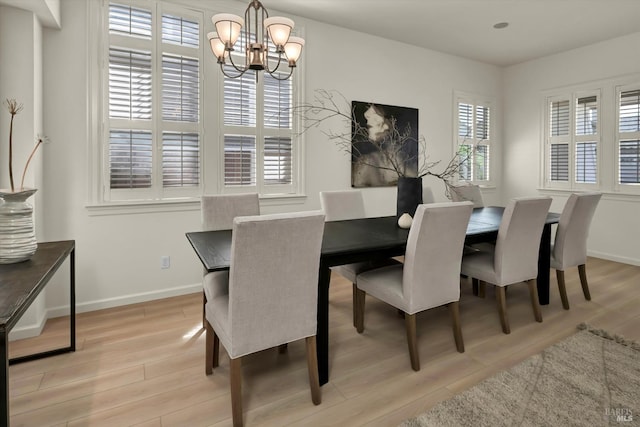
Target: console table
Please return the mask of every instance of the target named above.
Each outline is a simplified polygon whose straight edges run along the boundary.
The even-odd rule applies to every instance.
[[[36,252],[30,260],[13,264],[0,265],[0,427],[9,427],[9,365],[74,351],[76,346],[75,337],[75,240],[39,243]],[[43,289],[68,256],[70,263],[70,346],[10,359],[8,355],[8,336],[10,331]]]

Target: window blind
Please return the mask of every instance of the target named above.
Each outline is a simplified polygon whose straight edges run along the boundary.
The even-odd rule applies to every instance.
[[[162,141],[162,153],[163,185],[165,188],[170,187],[195,187],[199,185],[200,167],[200,162],[199,137],[198,133],[168,132],[163,132]]]
[[[597,96],[589,96],[591,97],[578,98],[576,108],[576,135],[593,135],[597,133],[598,116],[597,101]]]
[[[158,182],[163,188],[198,187],[200,180],[200,137],[198,124],[200,120],[200,72],[199,55],[200,25],[198,21],[174,15],[163,14],[159,20],[153,19],[157,4],[152,2],[153,8],[146,9],[110,3],[108,20],[110,37],[109,56],[109,83],[108,90],[110,127],[109,134],[109,169],[111,189],[153,188]],[[161,153],[160,161],[153,161],[154,153]],[[175,51],[183,52],[192,51],[193,55],[176,54]],[[149,46],[149,50],[141,50],[145,45]],[[150,40],[141,44],[140,39]],[[152,107],[157,102],[157,111]]]
[[[618,179],[620,184],[640,184],[640,90],[630,90],[620,92],[618,113],[619,131],[619,151],[618,155],[619,169],[619,175]]]
[[[265,137],[264,148],[264,179],[266,185],[273,184],[290,184],[292,181],[292,149],[291,138],[279,137]]]
[[[152,71],[151,52],[109,48],[109,117],[132,120],[150,120],[152,112]]]
[[[224,77],[224,124],[231,126],[245,126],[256,127],[256,118],[257,89],[254,74],[249,72],[238,78],[232,78]],[[232,67],[227,65],[226,72],[233,76],[235,72]]]
[[[291,80],[279,80],[266,73],[264,75],[264,126],[270,128],[291,129],[292,125],[292,109],[290,108],[292,104],[292,84]]]
[[[162,102],[163,120],[174,121],[199,122],[199,102],[200,92],[199,83],[200,79],[199,72],[199,62],[197,58],[191,58],[166,54],[163,54],[162,61],[162,75],[163,79],[162,98]]]
[[[550,180],[553,181],[568,182],[569,178],[569,148],[568,144],[551,144],[550,151]]]
[[[555,101],[551,103],[550,114],[550,136],[565,136],[569,135],[570,104],[569,100],[564,100],[560,101]]]
[[[183,46],[198,48],[200,39],[198,22],[191,21],[178,16],[163,14],[162,19],[162,39],[163,43],[168,43]]]
[[[465,102],[458,102],[458,145],[459,161],[461,165],[459,172],[459,178],[466,181],[490,181],[490,107],[485,105]]]
[[[131,189],[138,188],[151,188],[152,180],[152,135],[150,131],[116,130],[111,130],[109,136],[110,187],[116,189],[120,189],[127,188]]]
[[[147,39],[151,39],[152,31],[151,11],[144,9],[119,4],[111,3],[109,7],[109,13],[108,24],[110,33],[128,35]]]
[[[576,182],[583,183],[596,183],[597,173],[597,142],[580,142],[576,144]]]
[[[246,185],[256,185],[256,139],[254,136],[232,135],[224,135],[224,179],[225,185],[231,186]]]

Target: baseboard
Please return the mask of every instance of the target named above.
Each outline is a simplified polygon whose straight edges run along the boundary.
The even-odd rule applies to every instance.
[[[636,259],[627,257],[623,257],[616,255],[602,252],[594,251],[588,251],[588,256],[604,259],[617,262],[631,265],[640,266],[640,259]]]
[[[76,304],[76,313],[80,313],[133,304],[183,295],[199,292],[202,292],[202,283],[188,285],[151,292],[141,293],[83,303]],[[39,335],[48,319],[69,315],[69,305],[66,306],[54,307],[46,309],[45,314],[38,323],[11,330],[9,337],[9,341],[35,337]]]

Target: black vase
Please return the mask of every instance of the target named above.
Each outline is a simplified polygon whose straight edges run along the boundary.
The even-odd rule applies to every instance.
[[[397,184],[397,208],[396,221],[405,213],[407,213],[413,217],[414,217],[417,206],[423,202],[422,195],[422,178],[404,177],[399,177]]]

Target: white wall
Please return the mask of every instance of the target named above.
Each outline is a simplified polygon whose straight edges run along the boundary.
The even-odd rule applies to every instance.
[[[504,120],[503,143],[504,175],[503,200],[522,195],[534,195],[539,193],[541,152],[543,154],[542,117],[542,91],[640,72],[640,56],[632,52],[637,52],[640,45],[640,32],[630,35],[506,68],[504,74]],[[640,265],[640,228],[637,223],[640,216],[640,196],[624,197],[605,193],[594,217],[588,243],[589,255]],[[569,193],[557,192],[546,192],[555,198],[551,210],[561,212]],[[603,150],[612,150],[612,136],[603,135]],[[604,171],[605,175],[613,171]]]
[[[44,132],[51,140],[44,157],[44,183],[40,192],[43,199],[44,240],[76,239],[77,307],[79,312],[201,290],[201,266],[183,234],[200,228],[200,213],[196,205],[178,211],[119,215],[91,215],[86,207],[89,199],[89,176],[88,81],[87,44],[88,30],[87,1],[63,0],[60,2],[62,30],[44,28]],[[441,158],[445,164],[453,154],[453,91],[457,90],[487,95],[495,99],[498,120],[500,116],[502,71],[496,67],[402,44],[315,22],[296,18],[297,24],[305,26],[306,47],[304,53],[305,92],[309,98],[316,89],[338,90],[348,99],[419,108],[419,132],[427,138],[432,162]],[[350,160],[317,129],[305,135],[307,200],[301,204],[284,206],[264,205],[263,212],[319,209],[318,191],[350,188]],[[365,189],[366,204],[372,215],[395,214],[395,188]],[[66,264],[47,292],[47,307],[51,316],[66,313],[68,273]],[[440,181],[429,181],[437,200],[444,200],[444,188]],[[161,255],[171,255],[171,269],[160,270]],[[499,202],[498,191],[489,191],[486,196],[489,202]],[[4,77],[8,65],[0,64]],[[8,22],[6,28],[11,31],[12,23]]]
[[[6,6],[0,6],[0,82],[0,100],[3,104],[0,113],[0,158],[2,162],[0,166],[0,188],[11,189],[7,163],[10,117],[4,101],[8,99],[14,99],[23,105],[23,110],[14,117],[13,130],[13,170],[14,186],[17,191],[20,187],[24,168],[34,146],[38,135],[43,133],[42,30],[40,23],[33,12]],[[13,330],[24,328],[40,331],[46,312],[44,295],[40,295]],[[42,189],[43,183],[43,146],[29,166],[25,179],[25,187]],[[40,191],[27,201],[34,206],[34,219],[37,239],[42,241],[44,234],[44,216],[43,195]]]

